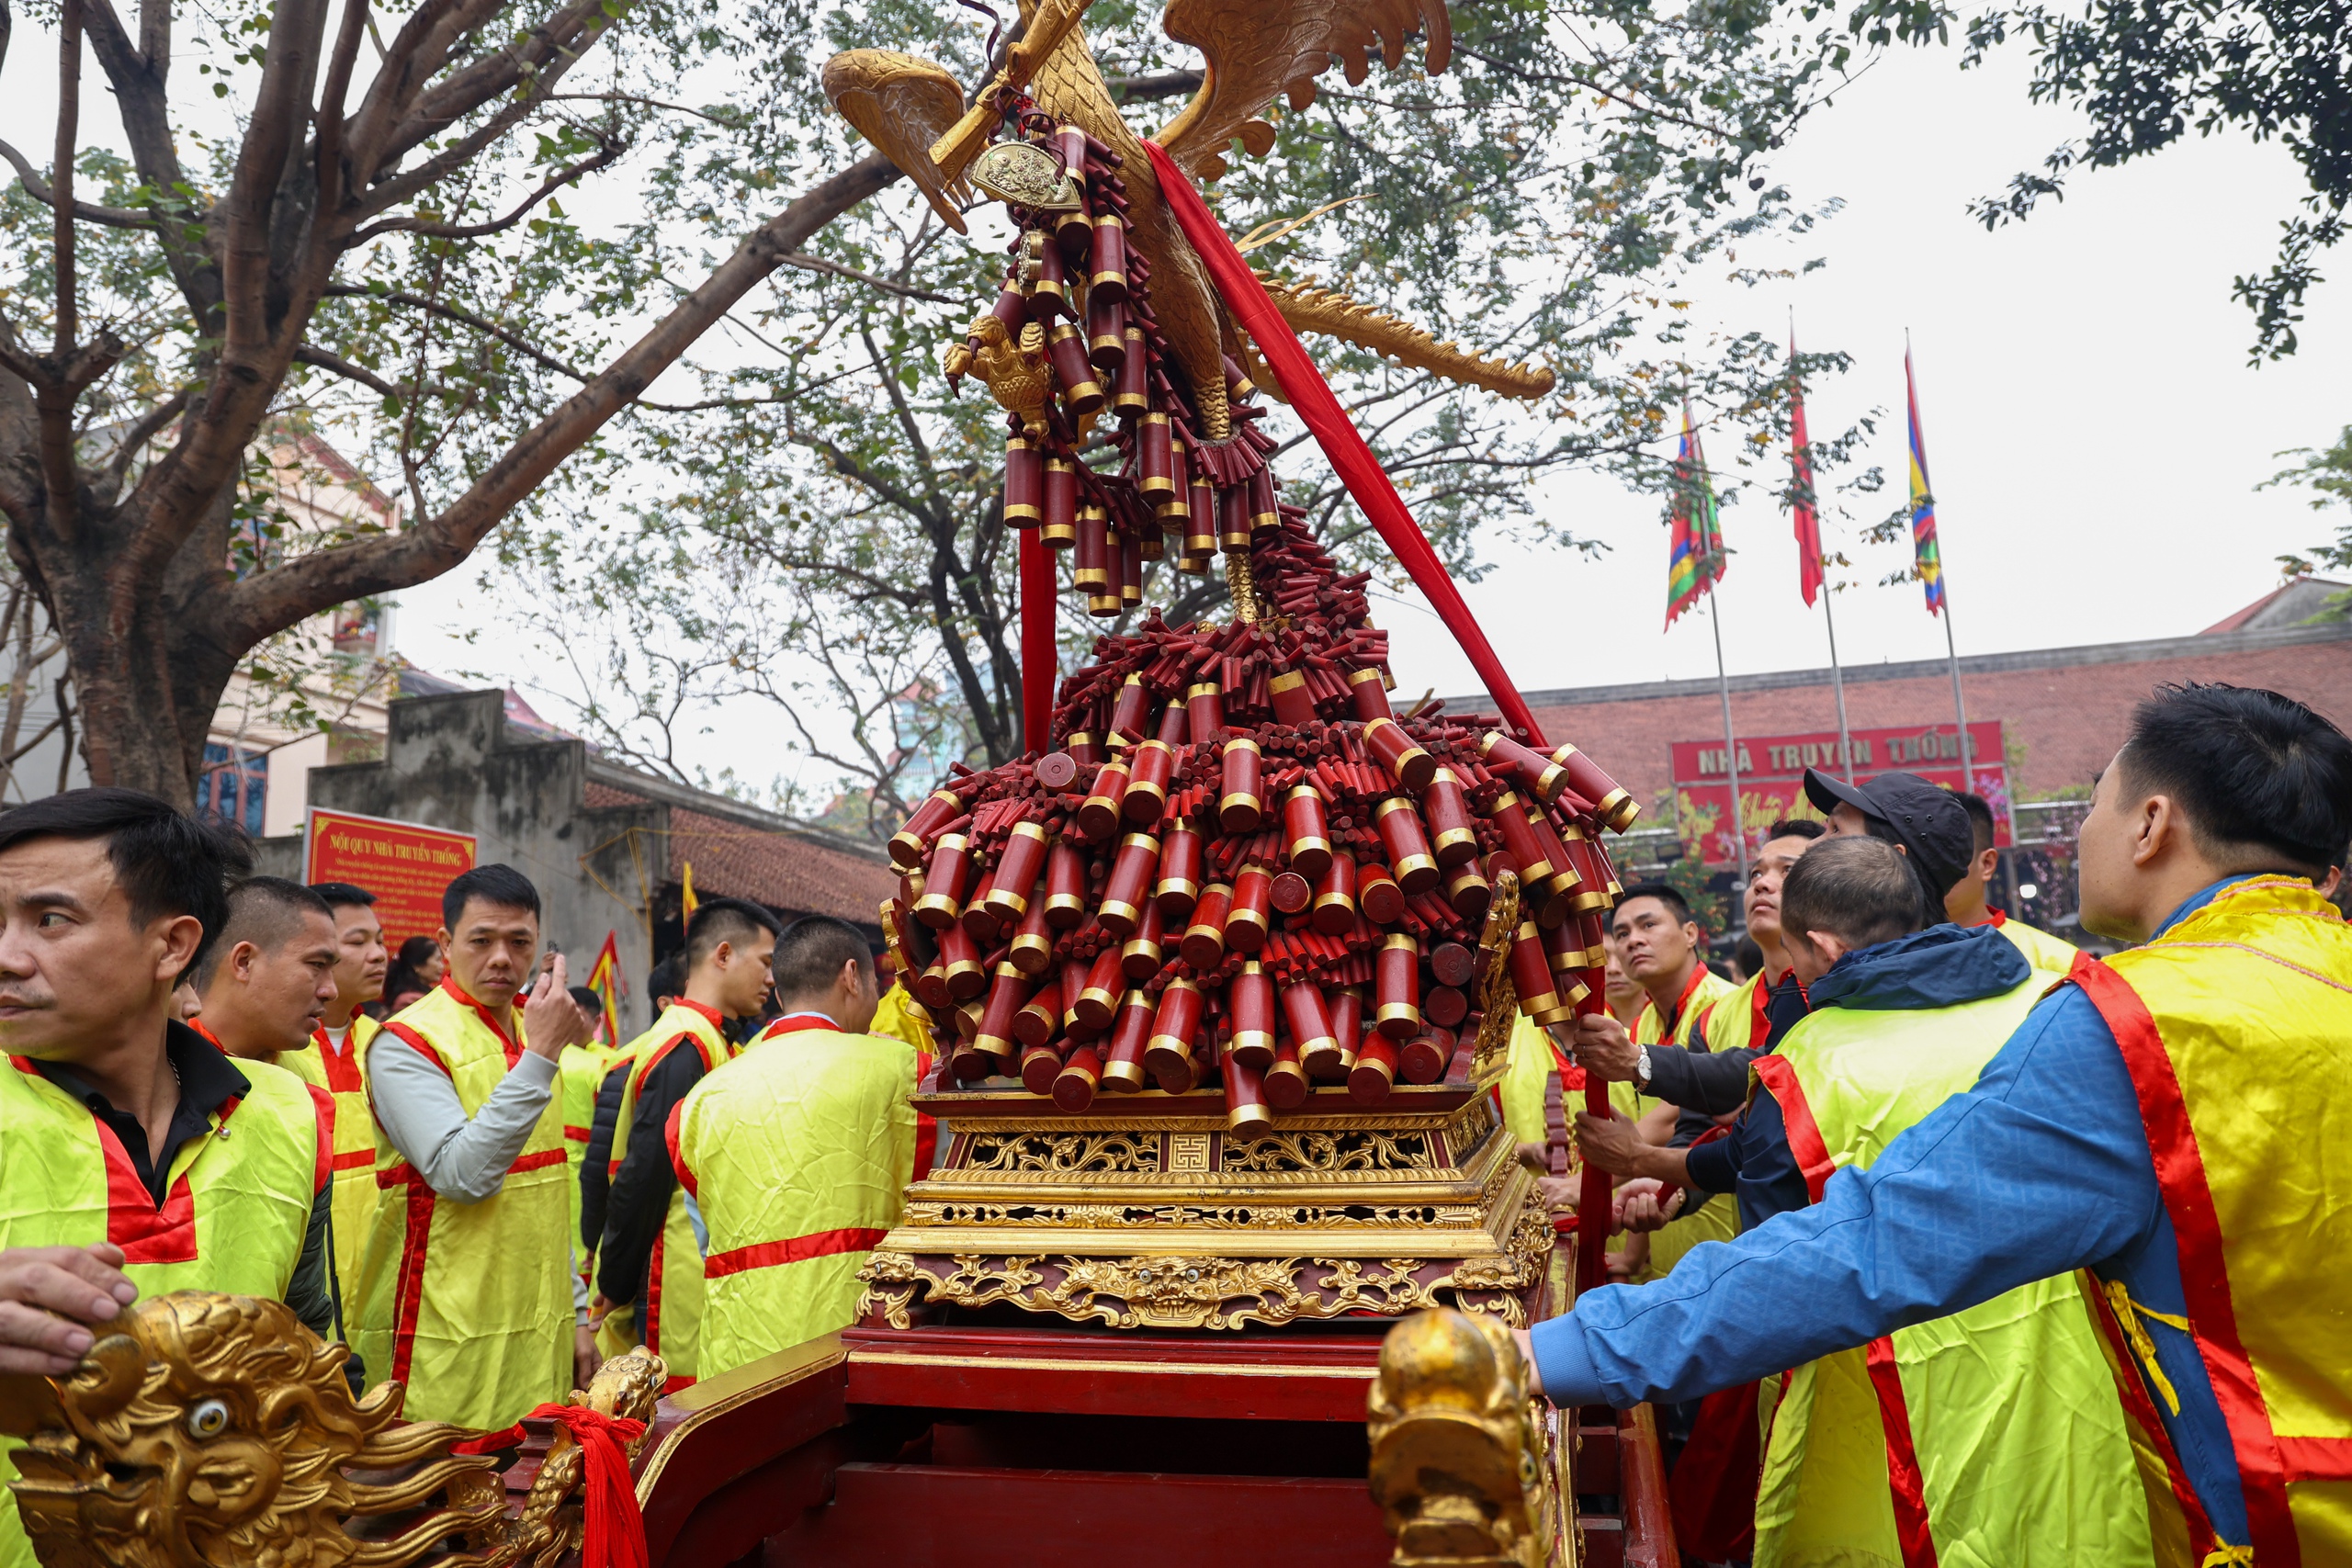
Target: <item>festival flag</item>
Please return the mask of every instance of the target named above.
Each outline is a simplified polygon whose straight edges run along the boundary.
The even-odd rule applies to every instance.
[[[619,1006],[622,986],[616,950],[616,931],[608,931],[607,937],[585,981],[585,985],[600,998],[605,1044],[618,1044]]]
[[[698,901],[695,889],[690,862],[684,862],[683,867],[682,907],[682,920],[690,922],[698,908]]]
[[[1909,479],[1917,574],[1923,585],[1927,607],[1932,615],[1941,613],[1946,594],[1942,580],[1933,498],[1929,484],[1910,353],[1906,344],[1905,367],[1910,458]]]
[[[1792,420],[1792,509],[1794,535],[1799,547],[1801,592],[1805,604],[1812,606],[1825,581],[1824,557],[1814,491],[1814,475],[1809,457],[1807,427],[1797,361],[1797,350],[1792,328],[1789,355],[1791,369]]]
[[[1697,432],[1692,428],[1686,398],[1683,429],[1676,463],[1669,570],[1669,602],[1665,621],[1668,626],[1724,574],[1725,561],[1718,525],[1716,503]]]

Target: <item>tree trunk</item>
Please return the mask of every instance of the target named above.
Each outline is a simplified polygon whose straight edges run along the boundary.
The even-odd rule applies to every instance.
[[[230,582],[225,565],[230,504],[224,494],[170,565],[161,592],[141,592],[114,551],[39,551],[40,570],[77,689],[84,755],[92,784],[140,789],[190,809],[212,718],[243,652],[223,641],[217,596]],[[113,516],[99,513],[85,517],[85,537],[98,540],[119,536],[123,525]]]

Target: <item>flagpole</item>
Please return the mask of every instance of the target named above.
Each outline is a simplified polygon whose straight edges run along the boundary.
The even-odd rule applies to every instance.
[[[1847,710],[1842,683],[1842,670],[1835,637],[1833,602],[1834,587],[1825,582],[1823,586],[1823,602],[1831,662],[1838,718],[1840,754],[1846,781],[1850,784],[1854,784],[1853,752],[1849,736]]]
[[[1730,790],[1731,813],[1737,866],[1736,888],[1744,892],[1748,879],[1736,747],[1727,677],[1722,644],[1715,584],[1710,583],[1707,594],[1718,666],[1718,681],[1726,742],[1725,759]]]
[[[1947,632],[1948,660],[1959,728],[1961,758],[1964,781],[1970,790],[1973,789],[1971,747],[1960,668],[1957,661],[1956,642],[1952,629],[1949,593],[1947,582],[1940,614]]]

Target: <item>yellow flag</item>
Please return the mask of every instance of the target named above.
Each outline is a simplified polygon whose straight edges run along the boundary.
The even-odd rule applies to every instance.
[[[698,901],[695,890],[690,862],[684,862],[683,866],[682,919],[690,922],[698,908]]]

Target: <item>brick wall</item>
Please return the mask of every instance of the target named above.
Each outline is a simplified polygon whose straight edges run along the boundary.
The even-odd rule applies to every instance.
[[[2352,727],[2352,624],[2339,624],[1963,659],[1961,662],[1969,717],[2003,719],[2012,755],[2024,752],[2011,784],[2014,799],[2039,799],[2065,785],[2089,784],[2122,740],[2132,707],[2162,682],[2194,680],[2267,687],[2304,701],[2339,724]],[[1701,681],[1527,693],[1528,700],[1548,739],[1572,740],[1603,764],[1649,808],[1670,782],[1669,747],[1676,741],[1721,739],[1722,716],[1715,682]],[[1951,722],[1954,711],[1948,667],[1939,660],[1866,666],[1846,671],[1847,716],[1855,728]],[[1734,719],[1741,738],[1835,728],[1837,712],[1826,669],[1734,677]],[[1449,699],[1455,710],[1487,707],[1483,697]]]

